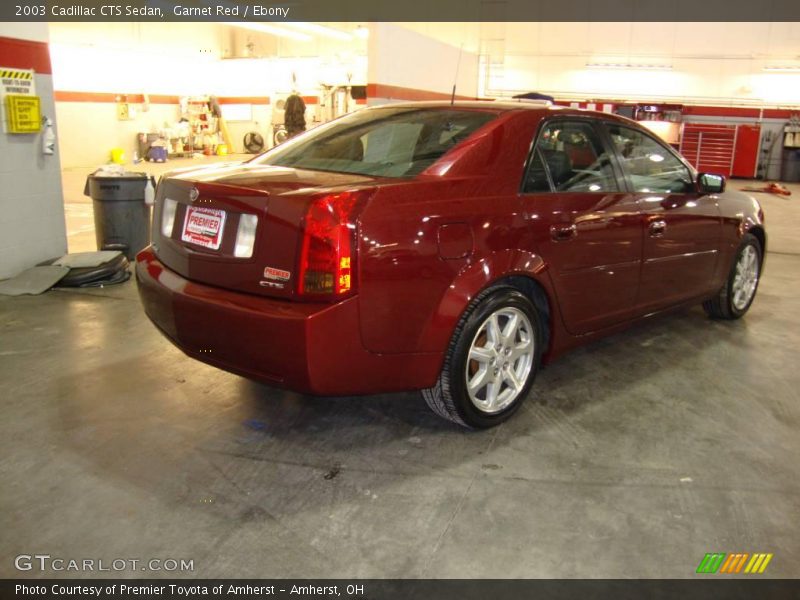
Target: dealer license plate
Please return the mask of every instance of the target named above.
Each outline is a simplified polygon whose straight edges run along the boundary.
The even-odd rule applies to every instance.
[[[199,207],[188,207],[185,218],[181,240],[187,242],[211,249],[217,250],[220,246],[224,229],[226,214],[223,210]]]

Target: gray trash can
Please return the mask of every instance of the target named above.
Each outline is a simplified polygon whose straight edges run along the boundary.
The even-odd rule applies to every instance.
[[[92,197],[97,246],[98,250],[121,250],[129,260],[133,260],[136,254],[150,243],[150,229],[151,225],[150,206],[145,204],[145,188],[149,177],[143,173],[127,173],[121,176],[114,176],[94,174],[88,176],[83,194]]]
[[[785,182],[800,182],[800,150],[786,150],[784,154],[782,167],[781,180]]]

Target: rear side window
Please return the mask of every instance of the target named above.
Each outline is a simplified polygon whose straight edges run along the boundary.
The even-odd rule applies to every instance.
[[[671,193],[685,193],[694,190],[693,178],[688,168],[664,146],[646,134],[627,127],[608,124],[608,130],[620,156],[621,165],[636,192]]]
[[[252,161],[257,163],[296,168],[393,177],[405,177],[417,175],[437,161],[449,150],[497,116],[494,112],[451,109],[381,108],[356,112],[315,129],[298,139],[290,141]]]
[[[541,171],[546,171],[552,184],[552,191],[601,192],[615,192],[620,190],[612,166],[609,153],[594,128],[589,123],[577,121],[559,121],[547,123],[540,134],[526,174],[523,190],[526,194],[551,190],[545,187]]]
[[[534,152],[531,158],[523,188],[525,193],[531,193],[548,192],[552,191],[551,187],[541,154],[541,152],[537,147]]]

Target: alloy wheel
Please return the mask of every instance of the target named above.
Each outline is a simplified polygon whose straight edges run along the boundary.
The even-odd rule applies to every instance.
[[[735,308],[740,311],[746,308],[754,296],[758,281],[759,275],[759,266],[758,255],[755,247],[751,245],[747,245],[742,251],[736,265],[734,279],[732,285],[732,302]]]
[[[529,318],[523,311],[513,307],[506,307],[493,312],[483,323],[474,337],[470,346],[466,366],[466,387],[470,400],[477,409],[484,413],[492,414],[500,412],[511,404],[521,393],[531,372],[535,353],[534,331]]]

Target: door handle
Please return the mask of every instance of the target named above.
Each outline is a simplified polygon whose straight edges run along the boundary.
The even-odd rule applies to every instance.
[[[574,223],[567,226],[552,226],[550,230],[552,239],[555,241],[567,241],[573,238],[577,235],[577,228]]]
[[[665,232],[667,227],[667,223],[663,220],[657,220],[649,223],[649,235],[652,237],[659,237],[663,236]]]

